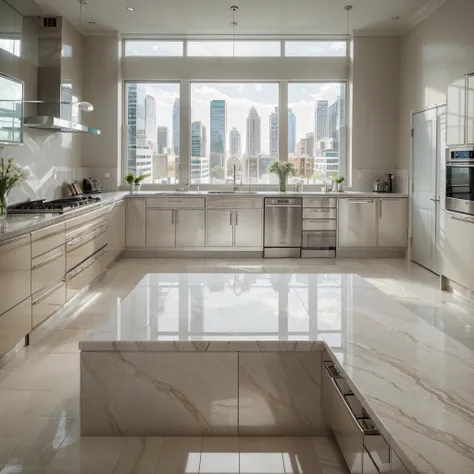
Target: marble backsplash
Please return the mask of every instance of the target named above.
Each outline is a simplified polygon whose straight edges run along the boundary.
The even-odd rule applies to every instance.
[[[408,194],[409,188],[409,177],[408,170],[402,169],[360,169],[356,168],[353,170],[352,189],[356,191],[371,191],[373,180],[380,179],[384,180],[386,174],[391,173],[395,175],[395,187],[394,192]]]

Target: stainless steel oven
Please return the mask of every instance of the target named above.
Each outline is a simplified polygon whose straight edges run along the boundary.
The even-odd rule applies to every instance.
[[[467,148],[462,148],[450,149],[446,167],[446,209],[452,211],[474,215],[474,146]]]

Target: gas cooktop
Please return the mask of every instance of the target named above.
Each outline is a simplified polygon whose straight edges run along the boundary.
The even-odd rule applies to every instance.
[[[69,211],[76,210],[79,208],[91,205],[101,201],[101,197],[88,195],[86,196],[72,196],[65,198],[50,201],[42,200],[27,201],[15,204],[8,207],[7,214],[34,214],[55,213],[62,214]]]

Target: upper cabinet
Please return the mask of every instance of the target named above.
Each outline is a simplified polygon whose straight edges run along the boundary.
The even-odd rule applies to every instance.
[[[448,146],[467,145],[465,144],[474,145],[474,72],[460,79],[455,81],[448,87],[447,96],[447,134],[446,138]]]

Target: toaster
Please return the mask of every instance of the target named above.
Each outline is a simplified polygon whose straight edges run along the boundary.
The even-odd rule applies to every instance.
[[[84,178],[83,183],[83,189],[84,193],[88,193],[93,194],[100,193],[102,192],[100,180],[92,178],[88,177],[90,178]]]

